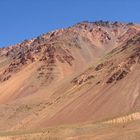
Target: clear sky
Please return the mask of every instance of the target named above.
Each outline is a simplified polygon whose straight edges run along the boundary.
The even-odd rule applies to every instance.
[[[70,26],[78,22],[88,20],[88,21],[103,20],[113,21],[132,22],[140,23],[140,0],[0,0],[0,47],[11,45],[17,43],[21,41],[35,37],[43,33],[53,30]]]

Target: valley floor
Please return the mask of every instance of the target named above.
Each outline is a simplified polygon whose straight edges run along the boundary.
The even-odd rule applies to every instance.
[[[58,126],[41,130],[25,131],[2,132],[0,132],[0,140],[139,140],[140,138],[140,113],[137,112],[137,113],[130,114],[125,116],[112,119],[107,121],[95,123],[88,123],[82,124]]]

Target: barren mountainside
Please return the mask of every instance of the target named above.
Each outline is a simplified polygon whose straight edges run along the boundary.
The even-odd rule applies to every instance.
[[[106,126],[114,123],[121,123],[132,121],[139,121],[140,103],[140,25],[131,23],[110,22],[106,21],[89,22],[85,21],[71,27],[50,32],[39,36],[30,40],[26,40],[18,44],[3,48],[0,48],[0,131],[35,130],[62,125],[66,126],[87,123],[108,122],[101,126],[110,132],[111,126]],[[133,124],[128,124],[128,128],[135,125],[137,132],[140,132],[140,127]],[[82,130],[77,131],[80,136]],[[113,135],[113,139],[117,135]],[[114,129],[119,129],[118,126]],[[109,139],[109,136],[104,138]],[[73,137],[72,139],[77,139]]]

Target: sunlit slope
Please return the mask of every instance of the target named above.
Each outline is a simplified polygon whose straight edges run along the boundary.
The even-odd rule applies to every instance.
[[[0,50],[0,130],[22,130],[26,129],[29,130],[39,128],[39,129],[51,126],[88,122],[90,121],[95,122],[107,120],[115,117],[119,117],[131,113],[140,111],[140,49],[140,42],[139,25],[127,24],[120,23],[96,22],[90,23],[86,22],[82,22],[66,29],[57,30],[30,40],[26,40],[21,43]]]

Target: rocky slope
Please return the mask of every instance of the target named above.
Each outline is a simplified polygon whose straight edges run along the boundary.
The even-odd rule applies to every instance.
[[[130,113],[140,111],[140,49],[140,25],[129,23],[128,24],[116,22],[109,22],[99,21],[97,22],[82,22],[68,28],[54,31],[30,40],[26,40],[21,43],[15,45],[0,49],[0,130],[12,130],[44,128],[57,125],[81,123],[91,121],[95,122],[109,119],[115,117],[121,116]]]

